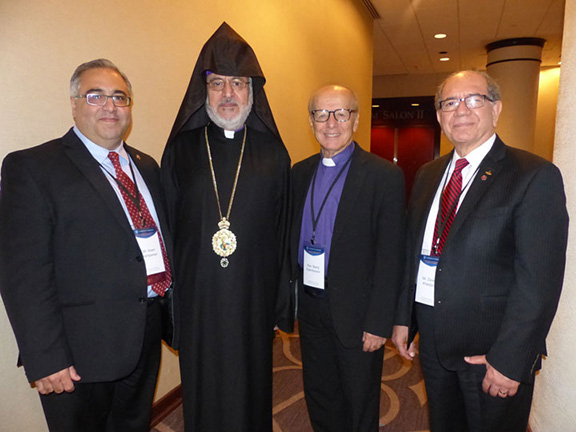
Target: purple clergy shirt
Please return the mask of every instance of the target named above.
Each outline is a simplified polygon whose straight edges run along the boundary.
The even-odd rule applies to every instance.
[[[337,211],[350,164],[348,164],[345,168],[340,177],[332,189],[320,216],[315,233],[315,245],[324,247],[325,253],[325,275],[327,275],[331,245]],[[344,164],[351,158],[355,148],[355,143],[353,142],[341,152],[331,158],[335,166],[324,166],[322,156],[318,164],[318,171],[316,177],[314,193],[314,217],[318,217],[318,213],[326,195],[331,186]],[[302,216],[302,221],[298,255],[298,263],[303,267],[303,247],[310,244],[313,233],[313,224],[311,212],[311,197],[312,181],[311,183],[306,198]]]

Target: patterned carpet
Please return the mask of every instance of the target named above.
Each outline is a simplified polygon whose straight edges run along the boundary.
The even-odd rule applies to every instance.
[[[418,360],[411,362],[401,359],[392,343],[388,342],[385,347],[384,364],[381,387],[380,431],[393,432],[428,432],[428,415],[424,385]],[[288,334],[278,331],[274,343],[274,381],[273,404],[273,432],[313,432],[307,413],[302,385],[300,347],[298,333]],[[152,430],[152,432],[183,432],[182,412],[180,407]]]

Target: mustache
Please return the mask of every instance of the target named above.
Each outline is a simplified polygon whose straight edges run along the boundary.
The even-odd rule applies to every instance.
[[[236,106],[238,106],[239,105],[237,101],[232,98],[225,98],[218,102],[218,107],[224,104],[233,104]]]

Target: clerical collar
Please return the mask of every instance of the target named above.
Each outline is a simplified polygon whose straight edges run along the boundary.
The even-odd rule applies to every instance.
[[[350,156],[353,152],[355,143],[353,142],[339,153],[331,158],[322,158],[322,164],[326,167],[333,167],[337,166],[342,163],[347,161]]]
[[[242,127],[236,130],[227,130],[223,129],[225,137],[228,139],[234,139],[235,133],[243,130],[244,128],[244,126],[242,126]]]

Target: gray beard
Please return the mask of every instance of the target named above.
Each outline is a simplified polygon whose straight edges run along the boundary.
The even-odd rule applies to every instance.
[[[241,129],[244,125],[248,116],[250,114],[253,103],[253,98],[252,89],[250,88],[248,104],[240,109],[239,114],[234,118],[230,119],[226,119],[222,117],[213,109],[209,103],[208,95],[205,104],[208,116],[213,123],[225,130],[235,131]]]

